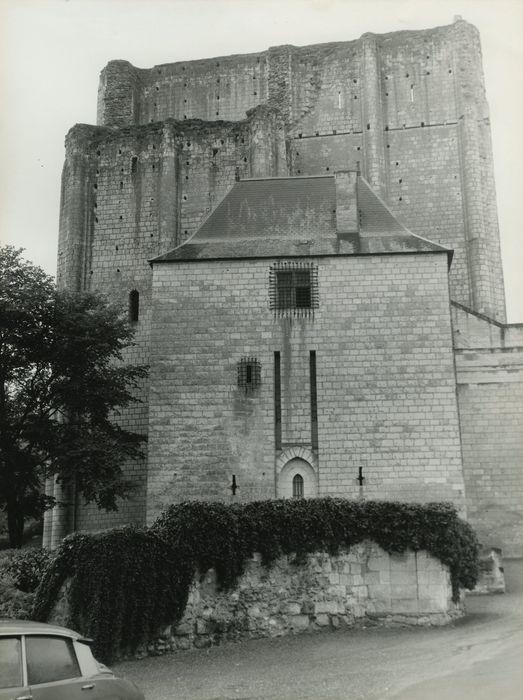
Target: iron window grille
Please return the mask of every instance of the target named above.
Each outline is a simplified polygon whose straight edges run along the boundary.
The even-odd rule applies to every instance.
[[[237,376],[238,388],[242,390],[247,394],[251,393],[261,385],[261,363],[255,358],[247,357],[242,359],[238,362],[237,369]]]
[[[313,315],[313,310],[319,307],[317,265],[307,262],[280,262],[270,267],[270,308],[279,316],[309,317]]]

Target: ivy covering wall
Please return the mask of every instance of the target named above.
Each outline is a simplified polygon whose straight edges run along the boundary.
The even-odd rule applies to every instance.
[[[175,624],[182,618],[193,576],[215,569],[219,585],[225,589],[233,587],[253,553],[260,552],[264,565],[269,566],[282,554],[295,554],[297,565],[306,554],[324,551],[334,555],[364,540],[374,541],[388,553],[425,550],[450,568],[454,600],[458,600],[460,588],[474,588],[478,574],[478,543],[472,528],[457,516],[454,506],[446,503],[418,504],[323,498],[303,500],[273,500],[231,505],[197,501],[185,502],[169,507],[148,530],[126,527],[95,534],[74,534],[66,538],[47,568],[37,592],[32,617],[45,622],[53,611],[64,583],[69,580],[67,625],[94,639],[94,652],[101,660],[109,661],[119,654],[131,653],[154,638],[165,625]]]

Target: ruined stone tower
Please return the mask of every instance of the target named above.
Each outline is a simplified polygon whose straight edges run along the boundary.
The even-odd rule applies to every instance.
[[[501,327],[506,320],[488,111],[485,96],[478,31],[465,21],[457,20],[452,25],[428,30],[364,35],[358,40],[301,47],[281,46],[259,53],[160,65],[142,70],[125,61],[112,61],[102,70],[98,99],[98,126],[75,125],[67,136],[63,175],[57,283],[78,289],[100,290],[130,308],[130,317],[136,327],[136,346],[128,352],[129,361],[149,362],[152,270],[148,261],[186,241],[239,179],[272,177],[327,175],[350,170],[360,172],[398,220],[411,231],[453,251],[450,284],[451,300],[472,312],[486,316]],[[146,464],[129,468],[138,486],[135,497],[114,514],[95,513],[91,508],[78,509],[74,528],[144,521],[146,508]],[[148,433],[148,386],[143,385],[142,402],[123,416],[128,428]]]
[[[98,100],[98,127],[76,125],[67,136],[63,184],[58,273],[62,284],[127,291],[130,283],[144,286],[149,257],[185,240],[228,190],[236,178],[285,175],[311,175],[358,168],[406,226],[453,250],[452,299],[502,322],[505,314],[488,111],[483,81],[478,30],[461,19],[452,25],[424,31],[408,31],[382,35],[364,34],[359,40],[303,47],[282,46],[260,53],[162,65],[141,70],[124,61],[111,61],[102,72]]]

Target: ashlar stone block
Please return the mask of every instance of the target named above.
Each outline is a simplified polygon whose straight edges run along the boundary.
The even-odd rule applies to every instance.
[[[408,598],[403,598],[405,599],[397,598],[392,598],[391,603],[392,613],[419,613],[419,606],[417,598]]]

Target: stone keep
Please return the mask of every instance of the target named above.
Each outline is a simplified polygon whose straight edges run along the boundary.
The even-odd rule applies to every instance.
[[[81,505],[46,518],[46,542],[68,530],[150,521],[166,503],[183,497],[255,498],[289,494],[280,474],[291,474],[297,458],[312,479],[315,494],[361,495],[355,471],[363,466],[363,495],[377,498],[450,499],[466,510],[484,542],[517,554],[522,542],[522,363],[523,328],[506,324],[488,112],[483,82],[479,36],[475,28],[459,19],[451,25],[428,30],[364,35],[358,40],[302,47],[280,46],[261,53],[168,64],[141,70],[124,61],[111,61],[102,72],[98,98],[98,126],[77,125],[67,134],[62,185],[57,282],[70,288],[100,290],[127,306],[132,291],[139,300],[135,347],[128,351],[128,361],[151,363],[151,377],[141,391],[142,402],[121,417],[126,426],[149,435],[149,463],[129,465],[128,473],[138,485],[134,496],[111,515]],[[187,255],[193,236],[238,184],[255,188],[244,200],[255,212],[268,181],[302,182],[301,194],[285,204],[286,218],[278,235],[299,242],[278,257],[267,234],[264,245],[227,245],[198,263]],[[268,270],[279,260],[317,266],[319,305],[313,319],[277,320],[270,308]],[[242,359],[257,358],[260,368],[260,399],[239,397],[234,372]],[[320,176],[333,185],[335,220],[307,206],[305,189]],[[276,353],[280,356],[281,436],[274,430]],[[315,352],[316,438],[311,434],[311,352]],[[329,254],[320,259],[303,243],[330,237]],[[246,223],[242,215],[228,219],[222,238],[234,237],[234,226]],[[161,259],[180,245],[183,259]],[[408,392],[410,379],[431,391]],[[228,405],[209,402],[209,395],[227,397]],[[350,252],[333,254],[333,240]],[[232,497],[233,474],[239,487]]]
[[[251,179],[238,182],[193,237],[176,249],[153,260],[153,296],[149,414],[148,520],[158,515],[169,503],[181,497],[230,499],[233,476],[238,492],[231,498],[254,499],[292,496],[297,474],[305,497],[319,495],[360,497],[358,474],[363,467],[366,497],[424,501],[452,500],[462,508],[464,493],[448,292],[449,250],[413,235],[398,223],[360,175],[340,172],[333,176]]]

